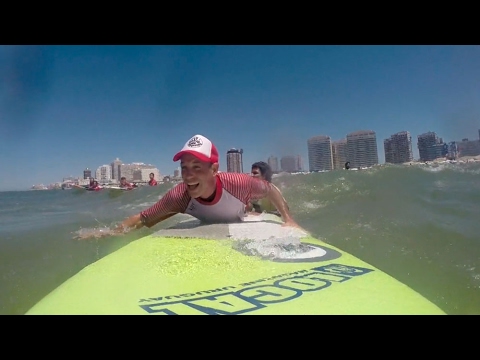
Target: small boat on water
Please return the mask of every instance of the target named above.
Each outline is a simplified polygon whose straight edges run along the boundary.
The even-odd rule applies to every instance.
[[[31,190],[48,190],[48,187],[42,184],[38,184],[40,185],[33,185],[31,188]]]

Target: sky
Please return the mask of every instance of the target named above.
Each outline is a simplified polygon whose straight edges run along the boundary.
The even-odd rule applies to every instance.
[[[29,189],[34,184],[51,184],[69,176],[82,177],[85,167],[93,170],[118,158],[125,163],[140,162],[156,166],[162,176],[171,175],[178,165],[172,158],[194,134],[204,135],[216,145],[220,154],[220,170],[226,171],[226,152],[231,148],[243,148],[244,171],[248,172],[251,164],[271,156],[300,155],[308,171],[307,139],[319,135],[328,135],[334,142],[359,129],[376,131],[379,162],[384,164],[383,140],[400,131],[409,131],[412,137],[414,158],[418,158],[417,135],[432,130],[446,142],[466,138],[477,139],[480,126],[480,46],[400,45],[94,45],[1,45],[0,52],[0,191]]]

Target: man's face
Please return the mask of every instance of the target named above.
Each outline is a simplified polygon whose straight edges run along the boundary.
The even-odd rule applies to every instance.
[[[260,169],[259,169],[255,167],[251,169],[251,174],[253,177],[257,177],[258,178],[263,179],[263,176],[261,174]]]
[[[182,178],[187,187],[187,191],[192,198],[196,198],[200,197],[205,199],[209,197],[214,193],[216,186],[216,175],[218,171],[218,163],[211,164],[211,163],[202,161],[192,155],[187,153],[181,157],[181,172]]]

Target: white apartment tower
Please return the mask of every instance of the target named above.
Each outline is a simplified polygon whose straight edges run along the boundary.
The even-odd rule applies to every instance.
[[[121,177],[126,177],[127,181],[140,182],[144,182],[150,180],[149,175],[152,171],[155,176],[155,179],[158,181],[161,177],[160,171],[153,165],[142,163],[132,163],[130,164],[124,164],[120,165],[119,173]],[[120,182],[120,178],[115,180],[115,182]]]
[[[111,172],[111,165],[103,165],[99,167],[98,167],[96,171],[96,177],[95,175],[96,180],[100,183],[108,183],[112,179]]]
[[[378,156],[376,138],[376,133],[371,130],[364,130],[353,132],[347,135],[347,158],[346,160],[350,162],[350,166],[354,168],[369,167],[378,164]]]
[[[124,163],[117,157],[111,164],[111,173],[112,179],[117,180],[115,181],[119,182],[122,175],[121,174],[121,165]]]
[[[308,151],[309,171],[312,172],[318,171],[333,170],[332,142],[329,136],[320,135],[308,139],[307,143]]]
[[[142,163],[132,163],[130,164],[124,164],[120,165],[120,176],[125,177],[127,181],[131,182],[134,181],[143,182],[149,180],[149,173],[153,172],[157,181],[161,178],[159,170],[153,165]],[[120,182],[119,178],[116,182]]]
[[[332,146],[333,168],[336,169],[343,169],[345,166],[346,161],[347,163],[347,140],[345,139],[341,139],[336,141],[332,142]]]

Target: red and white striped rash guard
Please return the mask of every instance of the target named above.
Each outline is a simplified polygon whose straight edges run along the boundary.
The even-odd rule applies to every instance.
[[[148,227],[152,227],[168,215],[179,213],[187,213],[205,222],[228,223],[241,221],[245,214],[245,206],[250,199],[260,199],[266,197],[272,187],[269,182],[255,178],[243,173],[231,173],[223,172],[217,174],[217,187],[214,200],[210,202],[206,202],[200,199],[194,199],[189,196],[185,183],[180,183],[170,190],[154,205],[140,213],[143,224]]]

